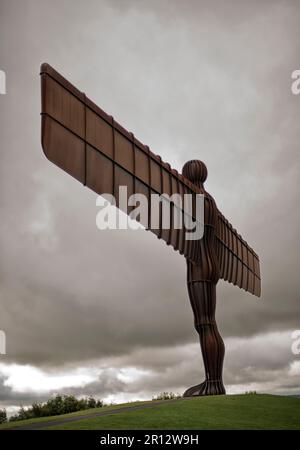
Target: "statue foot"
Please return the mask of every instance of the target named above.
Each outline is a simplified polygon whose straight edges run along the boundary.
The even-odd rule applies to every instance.
[[[184,392],[183,397],[203,396],[212,395],[225,395],[226,393],[222,380],[207,380],[202,383],[191,387]]]

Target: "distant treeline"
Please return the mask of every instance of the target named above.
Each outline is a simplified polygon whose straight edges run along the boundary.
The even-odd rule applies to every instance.
[[[152,397],[152,399],[153,401],[158,400],[165,400],[178,399],[182,397],[182,395],[178,393],[176,394],[172,392],[162,392],[157,395]]]
[[[50,416],[59,415],[95,408],[99,408],[103,406],[103,402],[91,396],[87,398],[79,399],[72,395],[56,395],[44,403],[33,403],[31,407],[27,408],[21,407],[16,415],[10,416],[9,421],[15,421]],[[0,410],[0,423],[3,423],[7,421],[6,410]]]
[[[79,399],[72,395],[58,395],[51,397],[46,403],[33,403],[31,407],[25,408],[22,406],[17,413],[9,418],[9,422],[36,418],[59,415],[90,409],[103,407],[104,405],[103,401],[96,399],[91,396],[87,398]],[[182,397],[181,395],[170,392],[163,392],[151,398],[153,401],[158,400],[168,400]],[[0,424],[8,421],[5,409],[0,409]]]

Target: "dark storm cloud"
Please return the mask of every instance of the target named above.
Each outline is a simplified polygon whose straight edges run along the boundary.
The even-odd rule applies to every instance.
[[[45,60],[50,63],[144,142],[179,170],[188,158],[202,158],[208,166],[207,190],[215,196],[219,207],[260,256],[263,280],[261,301],[221,281],[218,290],[218,318],[223,336],[242,338],[258,334],[300,328],[298,284],[299,232],[299,159],[298,155],[300,98],[291,94],[291,72],[300,67],[299,10],[296,2],[203,2],[89,1],[33,1],[1,1],[0,38],[3,45],[0,64],[7,75],[7,95],[0,98],[1,155],[0,234],[1,257],[0,278],[0,328],[6,331],[8,352],[3,361],[53,366],[130,354],[152,348],[153,359],[140,357],[141,366],[167,372],[172,363],[162,349],[197,341],[185,285],[185,261],[148,232],[99,232],[95,225],[96,212],[95,195],[49,163],[42,154],[40,143],[40,121],[39,64]],[[272,359],[267,357],[262,377],[272,377],[272,368],[287,364],[283,353]],[[241,368],[238,377],[249,381],[246,358],[240,351],[236,364]],[[171,386],[181,388],[178,371],[168,374]],[[166,381],[154,376],[149,385],[158,390]],[[252,365],[260,364],[268,350],[265,346],[260,356],[254,355]],[[182,383],[195,368],[188,364],[182,371]],[[229,382],[233,382],[234,372],[228,369]]]
[[[11,376],[15,374],[15,370],[6,370],[6,376],[2,376],[0,386],[0,407],[8,405],[15,408],[22,404],[28,405],[35,401],[42,401],[58,393],[75,395],[79,397],[91,395],[109,402],[114,399],[125,401],[129,399],[149,399],[161,392],[168,391],[181,394],[188,385],[199,383],[204,377],[203,369],[199,363],[199,347],[195,343],[182,346],[162,347],[151,347],[133,350],[130,354],[124,354],[117,356],[105,357],[101,360],[85,361],[86,373],[92,373],[93,381],[83,382],[75,387],[71,385],[54,389],[50,375],[62,373],[54,369],[49,374],[49,388],[45,390],[45,383],[42,389],[37,386],[34,392],[34,385],[29,393],[27,389],[14,388]],[[254,336],[250,339],[230,338],[227,342],[227,357],[225,361],[225,379],[228,391],[232,393],[242,393],[249,390],[282,394],[299,392],[300,361],[291,352],[290,333],[276,333]],[[73,373],[75,365],[70,365],[65,367],[64,373],[66,378]]]

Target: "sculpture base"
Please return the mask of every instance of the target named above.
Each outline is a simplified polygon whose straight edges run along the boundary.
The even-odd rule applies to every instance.
[[[222,380],[207,380],[202,383],[194,386],[188,389],[184,392],[183,397],[205,396],[210,395],[225,395],[226,393]]]

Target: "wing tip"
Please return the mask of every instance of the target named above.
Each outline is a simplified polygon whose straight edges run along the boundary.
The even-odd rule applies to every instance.
[[[40,74],[45,73],[49,73],[52,68],[51,67],[48,63],[44,62],[42,64],[41,62],[40,69]]]

